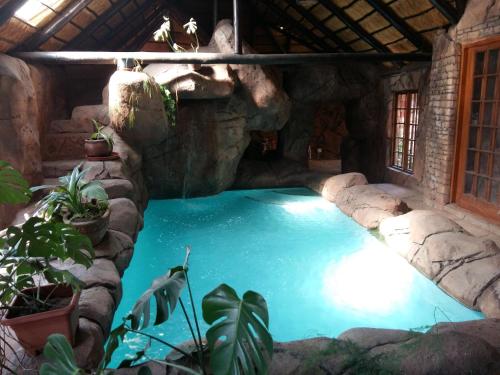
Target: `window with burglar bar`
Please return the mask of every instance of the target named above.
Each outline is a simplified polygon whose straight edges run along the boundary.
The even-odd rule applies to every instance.
[[[419,118],[418,95],[417,91],[406,91],[404,92],[399,92],[395,94],[393,141],[392,150],[392,166],[405,172],[413,174],[414,166],[416,134]]]

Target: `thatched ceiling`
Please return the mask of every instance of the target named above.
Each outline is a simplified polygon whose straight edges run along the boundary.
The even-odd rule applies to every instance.
[[[434,32],[455,22],[465,5],[464,0],[241,0],[242,37],[260,53],[315,52],[399,52],[430,51]],[[119,51],[164,50],[167,46],[155,44],[151,40],[152,32],[162,23],[162,15],[167,14],[174,20],[174,30],[178,42],[184,43],[182,25],[192,17],[198,21],[202,42],[207,43],[214,26],[213,0],[0,0],[0,52],[16,51],[101,50]],[[232,18],[232,0],[218,0],[218,19]]]

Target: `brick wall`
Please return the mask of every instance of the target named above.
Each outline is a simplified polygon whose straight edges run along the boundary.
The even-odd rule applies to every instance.
[[[498,1],[492,0],[470,0],[463,16],[459,23],[447,32],[441,32],[434,42],[433,60],[430,73],[429,84],[429,104],[425,112],[423,120],[426,131],[425,138],[425,163],[423,179],[424,194],[426,203],[432,206],[439,206],[449,203],[451,199],[452,170],[454,161],[456,128],[457,124],[456,114],[458,103],[459,77],[461,58],[461,44],[500,34],[500,5]]]

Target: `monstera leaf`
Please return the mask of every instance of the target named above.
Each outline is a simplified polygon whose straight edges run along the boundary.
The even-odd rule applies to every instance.
[[[28,183],[17,170],[16,170],[7,162],[0,160],[0,204],[5,203],[13,204],[28,203],[31,197],[31,194]]]
[[[41,375],[59,375],[63,374],[68,375],[82,375],[86,373],[77,366],[73,351],[71,346],[64,335],[58,334],[52,334],[47,340],[47,344],[45,345],[43,353],[48,362],[44,363],[39,370]]]
[[[243,295],[243,299],[239,298],[235,290],[227,285],[222,284],[203,298],[202,307],[204,320],[209,324],[216,323],[207,331],[206,335],[211,355],[211,369],[215,375],[225,375],[242,374],[249,375],[266,373],[273,351],[273,341],[268,329],[269,322],[267,304],[263,297],[255,292],[249,291]]]
[[[151,286],[136,302],[131,313],[127,318],[131,321],[131,326],[134,330],[147,328],[150,320],[150,300],[153,295],[156,300],[156,317],[154,325],[160,324],[167,320],[175,308],[181,293],[186,284],[185,272],[183,267],[177,267],[172,269],[165,275],[154,280]]]
[[[62,260],[71,259],[78,263],[88,267],[92,264],[92,260],[94,252],[90,239],[79,232],[72,226],[63,223],[49,222],[37,217],[32,217],[25,222],[21,227],[10,227],[7,229],[6,240],[7,244],[16,251],[13,255],[23,257],[36,257],[47,258],[56,257]]]

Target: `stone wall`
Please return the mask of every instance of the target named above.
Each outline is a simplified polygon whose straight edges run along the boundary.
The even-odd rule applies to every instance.
[[[65,105],[64,97],[60,97],[59,83],[55,70],[37,66],[30,66],[21,60],[0,54],[0,132],[0,160],[4,160],[10,163],[23,174],[30,184],[41,184],[42,177],[41,145],[43,141],[44,126],[49,123]],[[0,205],[0,228],[4,227],[20,208],[15,206],[4,207]]]
[[[360,171],[366,174],[371,181],[380,179],[384,156],[381,146],[382,136],[376,132],[382,114],[380,110],[382,106],[379,83],[379,75],[382,69],[376,65],[366,64],[360,64],[355,66],[339,65],[305,66],[298,66],[286,69],[284,76],[284,86],[292,102],[290,120],[280,134],[284,158],[300,162],[305,164],[308,156],[308,147],[313,140],[314,122],[317,111],[323,106],[337,103],[345,106],[346,126],[349,134],[344,139],[341,146],[343,172]]]
[[[441,32],[433,43],[433,61],[430,73],[429,83],[429,109],[423,119],[426,129],[426,157],[424,166],[425,172],[423,180],[424,192],[426,203],[432,206],[441,206],[450,202],[451,194],[452,172],[454,161],[455,144],[459,87],[459,78],[461,59],[461,48],[463,44],[471,42],[500,33],[500,2],[493,0],[469,0],[464,14],[459,23],[447,32]]]

